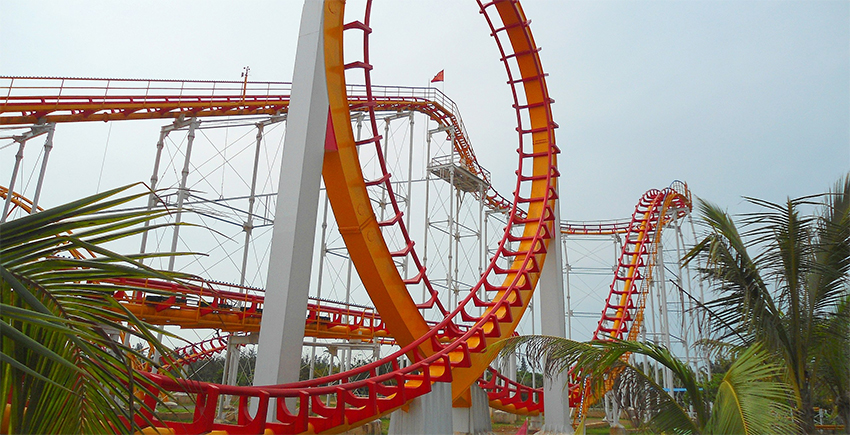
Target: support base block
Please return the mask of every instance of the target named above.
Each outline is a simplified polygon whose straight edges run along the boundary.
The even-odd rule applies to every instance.
[[[452,408],[452,415],[454,435],[488,435],[493,434],[488,397],[486,392],[476,385],[470,386],[470,391],[472,406],[468,408]]]
[[[434,383],[429,393],[415,399],[410,403],[408,411],[400,410],[395,411],[391,414],[388,434],[393,435],[415,434],[432,435],[443,435],[453,433],[452,422],[452,403],[451,383]]]

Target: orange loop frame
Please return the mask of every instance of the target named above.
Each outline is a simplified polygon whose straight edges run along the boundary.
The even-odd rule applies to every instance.
[[[363,21],[343,24],[344,5],[341,0],[325,0],[325,60],[330,100],[330,118],[335,146],[327,146],[323,175],[339,226],[362,280],[393,337],[404,347],[383,360],[341,374],[292,384],[259,388],[216,385],[170,380],[152,373],[148,378],[167,389],[195,393],[201,405],[191,423],[162,423],[176,431],[192,433],[218,429],[243,432],[310,433],[337,433],[397,409],[416,397],[429,392],[433,382],[451,382],[455,402],[463,406],[465,393],[486,369],[492,357],[484,352],[489,344],[511,335],[528,305],[543,266],[552,235],[560,230],[554,218],[557,195],[557,168],[554,129],[545,77],[525,15],[516,1],[508,0],[479,4],[495,38],[507,70],[517,118],[519,164],[514,199],[505,235],[481,280],[441,322],[433,327],[425,323],[396,268],[370,203],[351,130],[348,101],[345,92],[345,69],[362,69],[368,94],[370,85],[368,50],[364,50],[364,60],[343,62],[343,30],[363,32],[364,48],[368,47],[370,1]],[[236,425],[211,422],[213,405],[221,393],[240,397],[239,421]],[[270,398],[291,398],[298,403],[297,409],[287,409],[279,399],[276,407],[270,407]],[[248,398],[255,397],[259,408],[253,416],[248,410]],[[467,331],[453,327],[460,320],[475,322]],[[406,353],[414,363],[402,368],[398,360]],[[322,395],[334,395],[336,405],[329,406],[321,400]],[[499,257],[510,259],[510,266],[503,268],[496,266]],[[481,317],[469,314],[475,306],[487,309]],[[476,297],[480,288],[489,292],[484,300]],[[449,334],[450,342],[443,343],[439,333]],[[378,368],[390,366],[391,372],[380,374]],[[375,137],[367,142],[378,144],[381,138]],[[526,204],[525,214],[516,204]]]
[[[155,374],[146,374],[147,378],[168,391],[196,394],[197,404],[192,422],[163,422],[144,410],[134,419],[141,426],[150,421],[175,433],[201,433],[218,430],[234,433],[338,433],[398,409],[415,398],[430,391],[433,382],[451,382],[454,401],[461,406],[469,404],[468,389],[487,368],[493,355],[485,353],[487,347],[513,333],[533,294],[554,232],[560,230],[555,219],[558,174],[551,103],[538,53],[524,13],[516,0],[499,0],[479,5],[499,48],[513,96],[517,122],[519,162],[511,212],[503,238],[485,273],[464,299],[450,312],[434,298],[433,303],[446,317],[435,326],[424,321],[393,261],[394,257],[383,238],[382,227],[398,224],[404,233],[403,220],[396,217],[387,222],[378,222],[372,209],[352,133],[345,81],[345,69],[363,70],[367,92],[366,106],[372,105],[368,44],[371,1],[367,1],[364,20],[343,24],[344,1],[326,0],[324,6],[325,65],[330,102],[330,119],[334,142],[327,147],[323,172],[328,193],[343,236],[363,282],[389,330],[403,349],[386,358],[351,371],[323,378],[284,385],[261,387],[240,387],[176,380]],[[216,404],[220,395],[239,396],[238,423],[232,424],[215,422]],[[343,62],[343,31],[363,32],[364,59],[347,63]],[[399,362],[406,353],[413,363],[403,368]],[[496,265],[502,256],[510,261],[507,269]],[[298,403],[294,409],[284,406],[284,397]],[[478,306],[486,309],[481,317],[471,314]],[[455,327],[459,322],[473,322],[469,328]],[[251,398],[257,405],[255,413],[248,410]],[[381,137],[373,137],[368,143],[380,144]],[[334,401],[322,401],[324,395],[334,395]],[[487,292],[487,298],[478,298],[479,289]],[[416,252],[408,242],[407,256]],[[153,403],[149,392],[144,402]]]
[[[557,196],[554,129],[545,79],[535,45],[523,13],[517,2],[507,1],[479,4],[496,37],[509,77],[517,114],[520,158],[513,208],[504,239],[481,280],[440,326],[430,329],[409,294],[383,238],[364,183],[350,121],[349,104],[345,92],[345,70],[354,68],[362,70],[369,95],[371,65],[368,58],[369,4],[363,22],[342,23],[344,2],[335,0],[326,2],[325,27],[326,72],[336,150],[326,151],[323,174],[328,194],[344,239],[366,289],[392,334],[404,348],[418,341],[418,347],[407,351],[412,360],[417,361],[439,353],[451,354],[453,395],[457,401],[485,370],[492,357],[481,352],[490,344],[512,334],[530,299],[546,256],[548,242],[556,228],[553,210]],[[343,29],[363,32],[364,60],[347,63],[343,61]],[[451,344],[444,346],[434,339],[437,331],[461,320],[472,319],[478,323]],[[508,270],[496,268],[496,260],[505,255],[513,255],[513,263]],[[495,291],[491,301],[481,301],[475,295],[480,287]],[[504,25],[495,29],[487,12],[494,7]],[[468,314],[472,306],[486,306],[485,314],[479,317]],[[520,218],[516,204],[528,203],[528,212]],[[513,252],[507,248],[511,240],[519,241]],[[436,374],[448,371],[449,367],[431,368]],[[360,142],[380,143],[380,136]],[[515,54],[510,56],[504,54],[506,49],[512,49]],[[522,236],[510,236],[520,231]]]

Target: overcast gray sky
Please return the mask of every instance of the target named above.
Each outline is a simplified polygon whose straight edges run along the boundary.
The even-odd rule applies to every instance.
[[[524,7],[539,45],[555,106],[561,157],[564,218],[583,220],[626,217],[644,190],[664,187],[675,179],[687,181],[695,194],[737,211],[745,210],[740,198],[744,194],[774,201],[823,191],[850,168],[850,1],[525,1]],[[301,2],[203,2],[21,1],[1,0],[0,5],[0,74],[18,75],[238,80],[242,66],[249,65],[254,80],[290,80]],[[424,86],[437,71],[446,69],[444,91],[459,104],[478,157],[494,174],[500,191],[511,192],[515,143],[508,90],[495,47],[473,1],[375,1],[373,51],[376,83]],[[102,124],[87,133],[80,127],[67,127],[57,136],[56,160],[101,162],[107,131]],[[107,164],[104,179],[117,167],[139,164],[137,159]],[[150,170],[151,150],[144,150],[144,173]],[[82,183],[91,184],[92,175],[80,176]],[[48,187],[60,182],[48,178]],[[157,133],[149,132],[145,144]]]
[[[561,165],[562,217],[575,221],[629,217],[643,191],[666,187],[675,179],[687,181],[694,194],[738,213],[750,210],[740,198],[745,195],[778,202],[787,198],[822,192],[850,169],[850,5],[849,1],[523,1],[541,54],[554,106]],[[144,1],[0,1],[0,75],[238,80],[243,66],[250,65],[252,80],[290,81],[302,1]],[[372,48],[375,84],[423,86],[440,70],[445,70],[445,82],[438,87],[457,102],[480,162],[492,172],[497,189],[509,195],[516,166],[514,115],[497,49],[474,1],[374,1]],[[164,120],[138,122],[73,124],[59,126],[41,204],[49,207],[106,188],[149,179],[157,133]],[[7,184],[16,148],[0,148],[0,184]],[[27,161],[34,162],[42,140],[27,147]]]

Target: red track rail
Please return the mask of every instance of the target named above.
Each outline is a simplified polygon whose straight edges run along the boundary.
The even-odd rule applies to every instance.
[[[191,423],[159,422],[179,432],[200,433],[216,429],[257,433],[266,430],[283,433],[316,432],[338,432],[397,409],[414,398],[429,391],[433,382],[452,382],[455,398],[476,381],[490,360],[483,352],[489,344],[512,333],[530,299],[546,255],[546,248],[553,232],[559,230],[553,221],[557,179],[554,138],[549,98],[537,51],[524,14],[516,1],[499,1],[480,5],[502,52],[514,98],[517,116],[520,160],[514,200],[503,241],[481,280],[442,322],[408,343],[400,341],[404,348],[385,360],[329,377],[282,386],[259,387],[231,387],[171,380],[151,374],[149,378],[168,390],[194,392],[198,398],[195,417]],[[333,126],[341,155],[351,140],[350,122],[346,113],[339,114],[338,85],[335,69],[341,65],[341,29],[362,33],[364,37],[364,60],[345,63],[346,68],[358,68],[365,72],[368,102],[371,106],[368,48],[370,2],[366,4],[366,19],[342,25],[326,14],[326,44],[340,43],[328,53],[329,91],[332,101]],[[214,422],[214,406],[220,393],[240,396],[239,423],[230,425]],[[384,314],[386,307],[390,313],[398,306],[380,307],[382,301],[373,295],[373,300],[397,340],[405,325],[391,323]],[[409,257],[418,273],[415,282],[425,279],[424,271],[413,256],[410,242],[394,258]],[[269,408],[269,398],[293,398],[299,405],[290,411],[278,399],[276,407]],[[405,233],[399,209],[393,205],[396,215],[385,225]],[[356,265],[360,274],[376,256],[354,257],[362,262]],[[253,417],[248,412],[248,397],[255,397],[260,408]],[[475,324],[465,332],[453,326],[459,321],[471,321]],[[406,354],[411,356],[412,364],[401,368],[397,359]],[[330,1],[327,10],[343,10],[342,2]],[[481,287],[494,296],[483,300],[476,298]],[[438,337],[441,329],[454,341],[443,344]],[[480,317],[469,312],[474,307],[485,307],[487,311]],[[512,265],[503,268],[497,261],[500,256],[509,259]],[[521,217],[516,204],[527,205],[527,215]],[[391,373],[379,374],[378,368],[386,364],[391,368]],[[320,399],[324,395],[333,395],[332,407]],[[338,156],[326,155],[326,168]],[[336,197],[335,211],[345,209]],[[364,284],[372,295],[375,282]],[[381,138],[375,137],[367,141],[378,145]],[[491,15],[498,12],[499,25]],[[348,101],[343,99],[344,110],[348,110]],[[330,197],[332,188],[325,176]],[[352,179],[363,178],[358,172]],[[361,229],[374,225],[367,222]],[[344,171],[351,167],[339,166]],[[388,178],[374,182],[384,183]]]
[[[125,291],[116,291],[113,296],[144,321],[155,324],[167,324],[190,328],[205,328],[212,323],[221,330],[226,321],[221,315],[237,318],[239,322],[224,329],[246,330],[244,316],[260,318],[264,299],[263,290],[254,288],[196,278],[179,283],[147,279],[111,279],[109,283],[134,288],[129,297]],[[386,336],[386,328],[379,328],[381,333],[365,327],[365,319],[371,319],[370,324],[382,324],[370,307],[358,307],[369,311],[352,310],[350,304],[311,298],[312,302],[308,303],[305,336],[316,336],[320,338],[366,339]],[[542,411],[542,391],[509,380],[490,367],[487,372],[489,379],[480,378],[477,384],[489,392],[491,406],[508,412],[531,415],[535,415]],[[176,365],[187,365],[219,353],[226,349],[228,336],[218,336],[173,350],[177,359],[163,357],[163,369]],[[12,203],[29,214],[32,208],[31,200],[15,192],[12,196]],[[165,298],[159,293],[146,293],[145,290],[160,290],[178,294],[173,297]],[[392,338],[378,338],[378,342],[391,345],[396,343]],[[5,199],[8,194],[8,189],[0,185],[0,199]],[[135,369],[150,372],[150,366],[141,364]],[[174,316],[174,310],[190,315]],[[74,257],[81,258],[81,254],[72,250]],[[208,316],[203,322],[196,320]]]
[[[605,221],[585,222],[561,221],[561,233],[571,235],[603,235],[624,234],[629,232],[631,221]]]
[[[626,230],[622,250],[601,316],[593,336],[593,340],[627,339],[635,340],[642,326],[646,295],[649,290],[645,285],[650,275],[655,256],[655,249],[660,239],[663,228],[673,219],[678,219],[690,213],[692,206],[690,192],[685,183],[676,181],[668,188],[661,190],[653,189],[646,192],[639,201]],[[587,408],[598,398],[589,396],[587,392],[583,393],[578,383],[571,385],[570,403],[572,407],[582,406],[581,414],[585,413]],[[581,368],[574,368],[571,372],[574,380],[581,379]],[[607,381],[610,388],[619,373],[612,373]]]
[[[479,5],[502,56],[513,97],[517,123],[519,161],[516,185],[503,240],[481,279],[452,311],[442,306],[432,289],[432,299],[413,308],[432,308],[445,315],[444,320],[420,334],[403,335],[411,318],[399,320],[383,318],[403,348],[388,358],[343,374],[281,386],[235,387],[174,380],[150,373],[148,379],[171,391],[183,391],[196,394],[197,404],[192,423],[163,422],[151,415],[150,419],[179,433],[202,433],[214,430],[251,433],[339,432],[390,412],[429,391],[433,382],[451,382],[454,399],[463,401],[463,395],[487,367],[492,356],[484,352],[488,345],[512,334],[532,296],[553,232],[560,230],[554,219],[558,173],[551,106],[541,62],[523,10],[515,0],[499,0]],[[371,85],[368,44],[371,2],[367,2],[365,19],[344,24],[326,11],[326,60],[335,135],[341,150],[354,148],[348,112],[358,96],[338,98],[346,92],[342,68],[363,70],[366,88],[364,107],[371,113],[372,133],[377,131],[374,115],[378,102]],[[378,280],[364,282],[376,305],[381,304],[380,289],[402,290],[396,297],[410,297],[404,284],[429,283],[402,221],[398,204],[392,203],[393,217],[379,224],[371,214],[363,227],[345,227],[348,247],[366,231],[400,231],[405,244],[394,251],[382,244],[383,254],[355,257],[358,273],[375,266],[377,257],[391,258],[383,278],[403,283],[400,289]],[[240,397],[239,420],[235,425],[214,422],[215,405],[221,393]],[[364,59],[342,64],[342,32],[363,32]],[[239,105],[251,99],[246,92],[239,101],[202,102],[200,97],[191,105],[198,113],[239,114]],[[367,186],[383,185],[395,200],[383,160],[384,176],[353,189],[363,193],[368,205]],[[393,262],[405,258],[414,265],[415,277],[401,279]],[[153,111],[109,111],[116,116],[152,116]],[[345,5],[341,0],[326,0],[327,11],[341,13]],[[338,191],[334,210],[345,208],[344,201],[359,201]],[[270,408],[270,399],[293,398],[298,407],[289,410],[280,399]],[[379,135],[357,145],[373,144],[381,157]],[[397,311],[401,306],[394,302],[378,309],[383,313]],[[259,408],[252,416],[248,410],[248,398],[254,398]],[[349,179],[361,183],[363,179],[355,156],[356,173]],[[175,117],[190,114],[188,107],[161,117]],[[342,156],[327,153],[326,167]],[[333,175],[354,168],[348,160]],[[405,354],[413,363],[403,368],[399,362]],[[354,211],[339,213],[337,218],[354,217]],[[456,326],[465,321],[474,325],[465,330]],[[390,373],[379,374],[380,367],[390,366]],[[480,300],[478,290],[486,290],[488,297]],[[483,307],[487,311],[481,316],[472,313]],[[334,399],[328,404],[321,397],[330,395]],[[333,190],[325,174],[329,195]],[[145,424],[141,414],[136,422]],[[202,307],[214,311],[222,307]],[[39,119],[45,114],[31,113]]]
[[[623,246],[602,315],[593,336],[593,340],[616,339],[625,339],[624,334],[628,333],[641,308],[635,299],[641,292],[640,284],[644,279],[641,270],[645,270],[652,260],[650,256],[652,247],[668,218],[666,214],[672,207],[677,218],[689,213],[691,208],[691,199],[685,183],[676,182],[671,187],[661,190],[651,190],[645,193],[636,206],[624,240]]]
[[[0,125],[27,125],[43,123],[53,123],[226,116],[247,115],[279,115],[288,111],[292,83],[276,82],[199,81],[150,79],[110,79],[53,77],[26,77],[0,76]],[[485,203],[490,209],[505,213],[510,210],[512,204],[491,186],[490,173],[478,163],[456,104],[442,92],[434,88],[373,86],[373,107],[368,104],[364,86],[349,85],[348,89],[351,111],[368,111],[371,107],[378,111],[416,111],[427,115],[455,138],[454,144],[462,166],[486,182],[488,189],[484,196]]]

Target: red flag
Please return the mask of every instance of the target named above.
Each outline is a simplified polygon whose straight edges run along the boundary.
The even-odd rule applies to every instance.
[[[516,434],[517,435],[527,435],[527,431],[528,421],[527,419],[519,429]]]
[[[432,78],[431,83],[444,81],[444,70],[441,70],[441,71],[437,73],[433,79]]]

